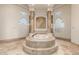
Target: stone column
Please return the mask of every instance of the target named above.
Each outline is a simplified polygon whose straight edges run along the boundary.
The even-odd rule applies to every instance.
[[[47,13],[47,26],[48,32],[51,32],[51,10],[48,10]]]
[[[31,29],[31,33],[35,32],[34,31],[34,15],[35,17],[34,11],[30,11],[30,17]]]

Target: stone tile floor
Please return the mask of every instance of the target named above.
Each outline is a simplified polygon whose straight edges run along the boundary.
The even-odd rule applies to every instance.
[[[23,51],[23,46],[24,38],[23,40],[13,41],[15,42],[4,43],[0,43],[0,55],[29,55],[27,54]],[[52,55],[79,55],[79,46],[67,41],[57,39],[56,42],[59,48],[57,52]]]

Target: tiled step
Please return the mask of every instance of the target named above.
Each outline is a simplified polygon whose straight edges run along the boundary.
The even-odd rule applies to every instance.
[[[34,55],[47,55],[52,54],[56,52],[58,48],[58,46],[54,46],[49,48],[32,48],[25,45],[24,44],[23,49],[24,51],[29,54]]]
[[[43,41],[36,41],[26,40],[25,45],[26,43],[26,46],[34,48],[47,48],[51,47],[55,45],[55,40]]]

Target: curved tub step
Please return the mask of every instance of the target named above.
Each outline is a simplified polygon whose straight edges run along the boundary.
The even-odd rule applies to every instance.
[[[36,41],[26,40],[25,44],[27,44],[25,45],[33,48],[47,48],[51,47],[55,45],[55,40],[49,41]]]
[[[25,45],[24,44],[23,49],[24,51],[29,54],[34,55],[47,55],[52,54],[56,52],[58,48],[58,46],[54,46],[49,48],[32,48]]]

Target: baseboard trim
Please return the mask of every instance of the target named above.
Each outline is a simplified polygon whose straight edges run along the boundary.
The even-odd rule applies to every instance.
[[[27,38],[25,37],[18,37],[18,38],[6,39],[0,40],[0,43],[7,43],[16,41]]]
[[[64,38],[60,37],[56,37],[54,38],[58,39],[71,42],[71,39]]]

